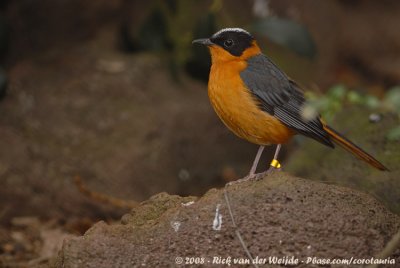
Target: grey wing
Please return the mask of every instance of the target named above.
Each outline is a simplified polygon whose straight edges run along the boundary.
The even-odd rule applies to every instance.
[[[304,119],[301,114],[301,110],[305,104],[305,99],[303,93],[297,85],[292,81],[271,61],[264,54],[259,54],[248,59],[247,64],[247,68],[242,71],[240,75],[245,84],[259,104],[259,107],[264,111],[275,117],[288,127],[302,134],[312,138],[330,147],[334,147],[318,116],[310,120]]]

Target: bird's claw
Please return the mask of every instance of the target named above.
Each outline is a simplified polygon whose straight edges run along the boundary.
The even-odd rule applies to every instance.
[[[231,186],[240,183],[248,181],[253,181],[251,180],[257,181],[261,179],[267,175],[275,171],[279,171],[282,169],[273,168],[275,167],[270,167],[267,171],[259,173],[251,174],[250,174],[243,178],[233,181],[227,183],[226,186]]]

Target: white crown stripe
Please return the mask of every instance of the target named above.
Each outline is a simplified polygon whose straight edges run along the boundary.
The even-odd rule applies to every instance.
[[[222,29],[214,34],[212,37],[215,37],[221,34],[221,33],[228,32],[242,32],[247,34],[251,36],[251,34],[247,31],[241,28],[226,28]]]

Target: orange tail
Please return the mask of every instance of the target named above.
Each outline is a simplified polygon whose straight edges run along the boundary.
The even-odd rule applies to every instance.
[[[324,124],[324,129],[329,135],[333,140],[334,142],[349,152],[366,162],[372,166],[380,170],[385,171],[390,171],[385,166],[373,157],[356,145],[334,130],[328,126]]]

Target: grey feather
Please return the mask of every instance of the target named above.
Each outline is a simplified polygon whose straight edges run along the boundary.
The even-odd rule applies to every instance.
[[[334,147],[327,132],[323,128],[323,126],[318,115],[310,120],[304,119],[301,115],[301,110],[305,104],[305,99],[303,93],[296,84],[292,81],[270,60],[264,54],[260,54],[247,59],[247,68],[242,71],[240,75],[245,84],[252,94],[262,110],[274,116],[288,127],[302,134],[312,138],[330,147]]]

